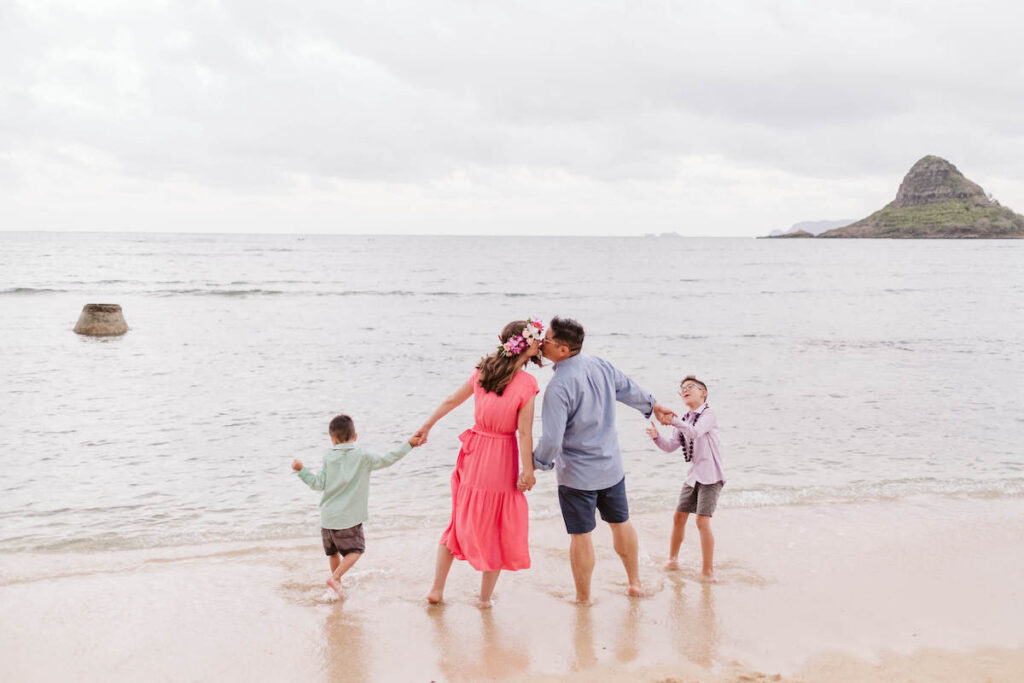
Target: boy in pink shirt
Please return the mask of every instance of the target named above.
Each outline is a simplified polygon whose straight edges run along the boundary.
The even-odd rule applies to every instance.
[[[713,557],[714,539],[710,524],[720,491],[725,482],[721,461],[720,441],[716,415],[706,402],[707,385],[690,374],[681,382],[680,393],[690,412],[681,417],[672,416],[661,423],[674,427],[669,437],[662,437],[653,421],[646,431],[660,449],[669,452],[681,447],[686,461],[692,463],[681,491],[674,517],[667,569],[678,569],[678,553],[684,537],[685,526],[691,513],[697,513],[696,522],[701,541],[702,561],[702,580],[714,581]]]

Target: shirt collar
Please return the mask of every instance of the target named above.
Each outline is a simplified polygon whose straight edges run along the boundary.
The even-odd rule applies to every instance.
[[[353,442],[345,442],[341,443],[332,445],[331,449],[332,451],[341,450],[347,450],[353,448],[356,444]]]
[[[553,367],[554,371],[558,371],[559,367],[564,365],[567,367],[572,365],[575,360],[579,358],[582,354],[575,354],[559,361],[554,363]]]
[[[706,402],[704,402],[695,411],[690,411],[686,414],[691,414],[698,415],[702,414],[708,407]]]

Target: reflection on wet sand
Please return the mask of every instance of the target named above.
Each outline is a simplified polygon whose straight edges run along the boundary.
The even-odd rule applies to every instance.
[[[575,635],[574,639],[575,653],[575,659],[570,666],[573,671],[585,670],[597,662],[597,658],[594,643],[592,623],[592,611],[589,606],[577,605],[575,609]]]
[[[370,661],[372,653],[369,649],[369,644],[366,639],[361,615],[347,613],[342,600],[331,605],[331,610],[324,623],[325,638],[324,667],[327,681],[364,681],[370,679]]]
[[[684,583],[680,581],[672,587],[673,597],[670,613],[673,625],[673,638],[675,649],[687,658],[702,667],[709,668],[714,664],[719,642],[719,625],[714,606],[714,588],[712,584],[702,583]],[[700,594],[695,598],[692,594],[695,589]]]
[[[167,679],[233,681],[449,681],[494,680],[605,683],[633,680],[788,680],[853,682],[903,680],[1024,680],[1024,650],[1015,634],[1024,633],[1020,538],[1024,533],[1024,499],[876,502],[854,508],[798,506],[773,512],[733,510],[721,523],[729,532],[731,553],[719,563],[721,582],[707,586],[691,579],[688,569],[651,575],[649,585],[662,587],[639,601],[623,596],[618,556],[599,555],[597,600],[592,607],[577,607],[550,585],[565,585],[567,558],[542,552],[563,542],[563,528],[540,536],[537,567],[502,584],[502,597],[493,610],[482,612],[472,604],[475,576],[454,577],[453,601],[437,608],[426,607],[417,589],[429,578],[430,568],[416,559],[427,555],[435,540],[410,533],[380,538],[381,551],[349,578],[345,602],[324,603],[323,560],[314,556],[315,545],[270,544],[259,554],[188,548],[109,555],[0,556],[0,644],[0,681],[75,680],[131,681]],[[964,552],[948,554],[949,531],[966,520],[972,527],[956,536]],[[855,515],[865,523],[835,532],[838,515]],[[901,555],[899,567],[862,559]],[[800,553],[777,552],[794,538]],[[72,652],[74,658],[53,658],[53,652]]]
[[[623,615],[621,625],[617,632],[618,643],[615,652],[617,660],[622,663],[628,663],[637,658],[640,648],[639,630],[642,617],[642,601],[638,599],[629,599],[628,608]]]
[[[436,645],[439,656],[438,666],[448,680],[476,680],[502,678],[528,670],[530,665],[529,653],[525,644],[519,643],[512,633],[512,629],[500,626],[493,610],[472,608],[472,612],[462,612],[457,619],[447,614],[455,605],[429,607],[427,611],[434,628]]]

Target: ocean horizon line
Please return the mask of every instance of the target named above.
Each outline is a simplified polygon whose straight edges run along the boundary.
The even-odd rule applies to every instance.
[[[634,234],[630,233],[616,234],[592,235],[577,233],[556,234],[540,233],[446,233],[388,232],[384,233],[338,232],[276,232],[270,231],[248,232],[200,231],[162,231],[102,230],[66,230],[52,229],[29,230],[0,228],[0,233],[10,235],[66,234],[71,235],[132,235],[155,236],[165,235],[230,236],[333,237],[429,237],[462,238],[512,238],[533,237],[559,239],[569,238],[590,239],[677,239],[720,239],[727,240],[756,239],[762,235],[728,235],[684,234],[673,232]]]

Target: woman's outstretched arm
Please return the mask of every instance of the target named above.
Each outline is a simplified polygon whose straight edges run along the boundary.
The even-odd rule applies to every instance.
[[[435,423],[461,404],[473,394],[473,381],[470,377],[464,383],[442,402],[414,435],[421,438],[421,445],[426,442],[428,433]]]

